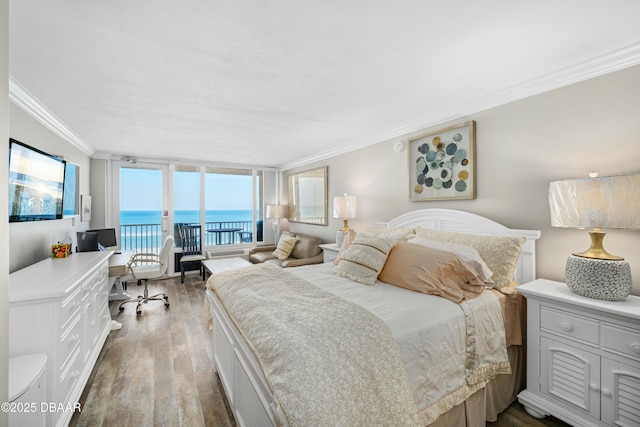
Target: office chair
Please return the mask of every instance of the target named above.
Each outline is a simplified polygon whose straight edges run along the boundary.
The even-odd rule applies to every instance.
[[[206,260],[206,256],[202,253],[201,230],[201,225],[189,225],[185,224],[180,227],[180,236],[182,244],[182,254],[180,259],[181,283],[184,283],[185,271],[185,264],[197,262],[203,281],[204,279],[204,268],[201,261]]]
[[[124,304],[133,302],[137,302],[136,311],[137,316],[141,316],[141,305],[146,303],[151,300],[164,300],[166,309],[170,306],[167,295],[163,293],[148,297],[147,280],[163,277],[167,270],[169,261],[169,257],[174,240],[173,236],[167,236],[163,244],[159,255],[140,253],[133,256],[127,265],[128,274],[120,278],[121,283],[130,280],[144,281],[144,294],[135,299],[128,300],[121,303],[119,307],[120,312],[124,311]]]

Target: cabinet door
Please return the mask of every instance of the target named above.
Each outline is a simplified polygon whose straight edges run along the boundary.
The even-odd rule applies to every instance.
[[[557,400],[597,419],[600,419],[600,357],[595,354],[577,349],[542,336],[541,341],[541,384],[542,392]]]
[[[602,421],[610,425],[623,426],[640,426],[640,409],[638,403],[640,400],[640,368],[635,368],[603,357],[602,362]]]

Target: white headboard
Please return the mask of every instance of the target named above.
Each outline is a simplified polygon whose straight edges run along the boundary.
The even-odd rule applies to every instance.
[[[510,229],[490,219],[474,214],[462,211],[447,209],[422,209],[403,214],[386,222],[378,222],[377,226],[396,228],[414,228],[418,227],[435,230],[473,234],[497,236],[510,236],[525,237],[526,239],[514,276],[514,280],[522,284],[536,279],[535,241],[540,237],[541,232],[537,230],[528,230]]]

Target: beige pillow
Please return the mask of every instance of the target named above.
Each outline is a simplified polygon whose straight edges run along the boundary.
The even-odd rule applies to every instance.
[[[276,258],[282,260],[287,259],[293,250],[297,240],[295,235],[291,235],[291,234],[287,232],[283,232],[281,235],[276,248],[273,253]]]
[[[355,230],[349,229],[340,248],[336,258],[333,262],[337,265],[341,259],[342,258],[342,254],[347,250],[355,238],[356,234]]]
[[[476,249],[470,246],[453,243],[426,239],[416,236],[408,239],[408,242],[435,249],[452,253],[460,258],[474,268],[480,278],[489,287],[493,287],[494,283],[492,279],[493,273],[486,264]]]
[[[348,248],[342,255],[341,259],[335,269],[335,272],[339,275],[360,283],[370,285],[374,284],[378,276],[384,265],[388,255],[395,243],[395,239],[363,233],[356,235],[353,241]]]
[[[486,287],[484,283],[478,276],[474,268],[452,253],[406,242],[398,242],[391,251],[384,267],[378,277],[382,281],[400,287],[427,294],[440,296],[454,302],[459,303],[466,298],[473,298],[479,295]]]
[[[365,233],[369,234],[373,234],[386,237],[390,237],[397,241],[407,240],[409,234],[413,234],[414,230],[413,228],[400,228],[382,227],[373,226],[365,228]]]
[[[516,266],[526,239],[522,237],[489,236],[430,230],[429,229],[417,228],[414,233],[420,237],[427,239],[454,243],[474,247],[478,252],[486,264],[493,273],[492,279],[495,284],[495,288],[506,294],[510,294],[514,292],[509,286],[513,278]]]

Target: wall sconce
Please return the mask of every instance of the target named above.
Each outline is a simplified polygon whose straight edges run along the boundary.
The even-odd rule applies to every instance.
[[[277,244],[280,232],[280,218],[286,218],[287,214],[286,209],[287,211],[287,205],[267,205],[265,217],[268,219],[276,219],[276,221],[272,223],[272,229],[275,235],[275,243]]]
[[[333,203],[333,217],[343,219],[344,225],[336,234],[336,245],[340,248],[344,240],[345,236],[349,231],[348,223],[348,219],[357,218],[357,200],[356,196],[350,196],[345,193],[343,196],[335,196]]]
[[[640,174],[602,177],[598,178],[592,173],[590,178],[550,182],[549,190],[549,200],[552,226],[587,229],[591,238],[591,246],[587,251],[573,253],[567,260],[565,277],[567,285],[572,292],[588,297],[601,300],[617,301],[624,300],[630,294],[632,286],[630,265],[623,258],[609,253],[603,247],[604,229],[640,229]]]

